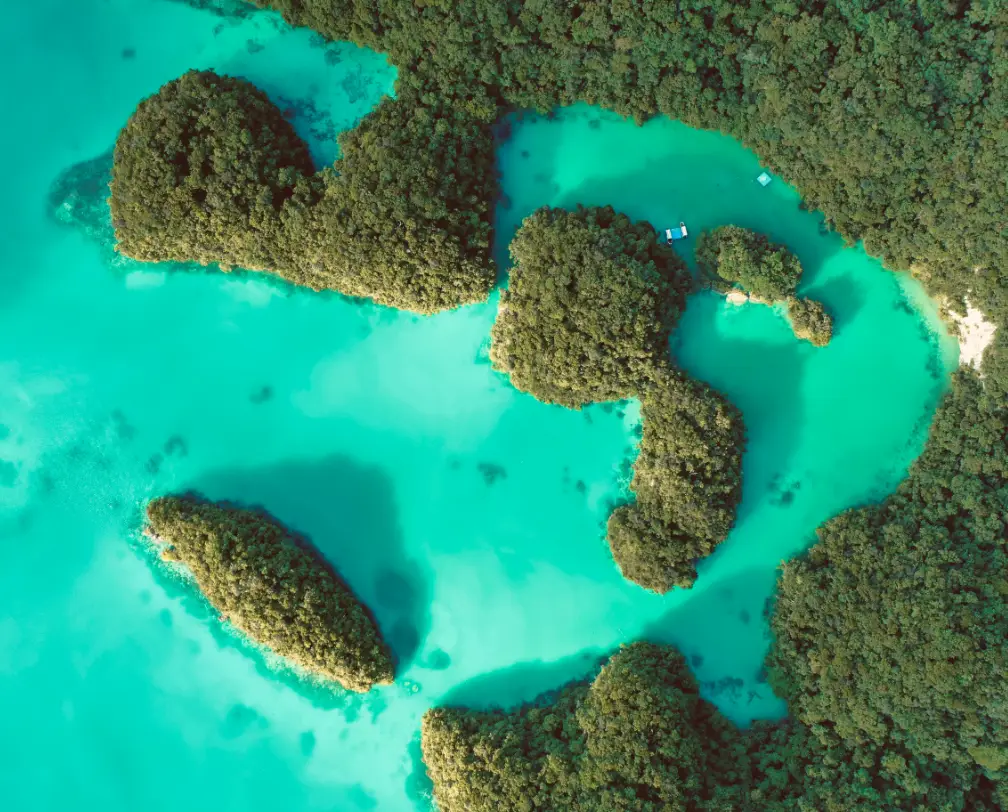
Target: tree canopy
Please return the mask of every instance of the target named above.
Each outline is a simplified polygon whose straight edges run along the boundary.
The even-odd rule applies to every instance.
[[[974,373],[957,373],[955,385],[936,415],[929,444],[895,494],[880,506],[847,512],[820,528],[818,541],[805,556],[784,565],[772,622],[775,641],[770,661],[772,678],[798,719],[815,729],[824,728],[845,744],[911,754],[912,758],[954,769],[973,769],[1000,783],[1008,800],[1008,581],[1008,403],[987,393]]]
[[[767,302],[782,301],[794,297],[802,272],[801,262],[786,247],[770,242],[765,235],[736,226],[728,225],[701,233],[696,244],[696,259],[702,273],[714,288],[724,292],[736,285],[757,299]]]
[[[299,179],[314,172],[307,148],[266,95],[247,82],[206,71],[191,71],[167,84],[156,94],[140,103],[116,142],[110,203],[119,251],[135,259],[150,261],[192,261],[261,269],[277,265],[279,211],[293,195]]]
[[[646,222],[635,223],[610,207],[588,208],[566,211],[546,207],[526,218],[509,247],[514,261],[507,288],[502,292],[498,316],[492,330],[491,358],[496,368],[509,374],[513,385],[542,401],[577,408],[587,403],[622,399],[636,395],[655,367],[668,364],[668,337],[684,306],[685,295],[692,283],[682,259],[656,240],[654,228]]]
[[[193,70],[141,103],[116,142],[110,204],[120,252],[147,261],[196,261],[272,272],[296,284],[368,298],[389,306],[429,313],[486,299],[496,275],[490,254],[491,204],[497,193],[491,127],[460,110],[407,87],[396,99],[385,99],[357,128],[339,137],[341,156],[334,166],[315,174],[305,145],[267,97],[248,82]]]
[[[615,559],[625,577],[660,594],[677,586],[690,587],[696,578],[696,562],[710,554],[732,529],[742,489],[741,462],[745,441],[742,413],[707,385],[692,379],[673,369],[655,371],[653,381],[641,392],[643,434],[631,484],[636,501],[616,508],[608,521],[608,537]]]
[[[395,99],[386,99],[354,129],[340,135],[341,158],[322,175],[324,189],[318,202],[307,212],[294,212],[286,220],[290,242],[302,247],[306,283],[372,299],[397,308],[429,313],[487,299],[497,272],[491,257],[491,205],[497,195],[497,177],[491,128],[459,110],[408,90]]]
[[[215,609],[252,639],[315,674],[335,680],[351,691],[366,692],[374,685],[393,682],[393,659],[372,616],[348,587],[312,547],[264,513],[206,501],[192,495],[161,497],[150,502],[147,508],[147,532],[164,546],[162,556],[168,561],[180,561],[191,572],[201,592]]]
[[[810,341],[813,345],[821,347],[827,345],[832,338],[833,322],[831,317],[821,302],[804,297],[790,296],[788,300],[788,313],[795,335],[799,338]]]

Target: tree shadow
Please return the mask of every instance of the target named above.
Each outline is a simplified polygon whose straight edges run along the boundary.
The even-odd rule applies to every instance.
[[[742,570],[693,594],[689,600],[676,605],[644,628],[639,639],[676,647],[684,654],[701,687],[701,695],[719,705],[734,722],[745,725],[750,718],[769,718],[782,715],[781,701],[767,684],[764,662],[772,638],[769,625],[772,598],[779,570],[774,565]]]
[[[257,13],[262,13],[262,9],[258,8],[248,0],[170,0],[174,2],[202,11],[206,11],[216,16],[227,19],[239,20],[247,18]]]
[[[821,301],[833,320],[833,337],[837,336],[856,319],[858,313],[866,302],[865,292],[849,274],[841,274],[819,283],[801,289],[799,295]]]
[[[221,470],[204,475],[191,486],[206,497],[261,507],[296,533],[303,534],[374,615],[397,660],[397,673],[413,661],[429,629],[429,586],[424,571],[405,552],[397,519],[393,485],[383,469],[364,465],[339,454],[315,460],[295,460],[260,469]]]
[[[549,704],[558,691],[575,682],[590,681],[613,652],[585,650],[574,655],[552,662],[537,660],[527,661],[470,678],[453,687],[434,704],[439,707],[460,707],[476,710],[509,710],[527,704]]]

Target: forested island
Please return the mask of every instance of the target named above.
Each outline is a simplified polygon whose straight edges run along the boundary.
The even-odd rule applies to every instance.
[[[729,225],[701,233],[696,244],[696,258],[702,277],[711,288],[726,295],[740,289],[751,301],[766,303],[786,302],[795,335],[819,346],[826,346],[832,336],[832,320],[822,303],[796,295],[803,269],[799,259],[784,246],[773,243],[764,235],[751,230]]]
[[[643,121],[657,114],[733,136],[757,154],[766,166],[799,189],[805,206],[825,212],[828,224],[894,269],[912,269],[931,291],[961,305],[964,295],[1001,325],[1008,321],[1008,227],[1005,222],[1003,168],[1008,159],[1003,123],[1008,103],[1008,78],[1002,69],[1008,47],[1000,33],[1008,23],[1008,11],[999,5],[885,2],[721,1],[704,4],[514,3],[503,0],[464,0],[444,4],[391,0],[377,5],[367,0],[256,0],[257,4],[277,10],[292,24],[306,26],[333,40],[348,40],[387,54],[399,70],[398,93],[416,87],[489,123],[509,109],[549,110],[582,100]]]
[[[193,495],[160,497],[147,504],[147,534],[162,546],[162,556],[166,561],[182,563],[191,573],[201,593],[222,616],[252,639],[315,675],[336,681],[349,690],[365,693],[377,684],[391,684],[394,674],[392,655],[370,613],[316,550],[265,513],[207,501]]]
[[[496,189],[487,127],[509,108],[548,110],[583,100],[643,120],[658,114],[735,136],[801,192],[805,206],[822,210],[831,226],[894,268],[911,269],[929,288],[963,313],[966,298],[997,324],[1008,323],[1008,229],[1004,221],[1003,167],[1008,159],[1008,142],[1001,127],[1008,104],[1008,78],[994,67],[1005,60],[1007,45],[993,33],[1006,26],[1005,9],[887,2],[867,8],[857,3],[723,3],[704,6],[614,6],[609,3],[510,5],[502,0],[470,0],[442,5],[393,0],[377,6],[364,0],[257,0],[259,5],[277,10],[291,23],[384,52],[399,70],[396,99],[384,102],[357,128],[366,132],[389,104],[420,109],[407,136],[378,128],[362,147],[376,187],[352,186],[353,208],[334,205],[340,224],[327,223],[332,241],[361,229],[395,244],[399,225],[383,215],[404,212],[418,230],[419,245],[396,245],[392,265],[367,266],[357,294],[426,312],[480,298],[492,284],[493,271],[483,246]],[[449,223],[451,257],[462,269],[461,295],[449,276],[439,278],[449,289],[432,296],[436,282],[413,291],[410,269],[423,274],[428,249],[441,260],[437,208]],[[288,275],[294,282],[342,288],[354,269],[316,252],[315,267],[304,262]],[[310,245],[320,224],[294,206],[292,238]],[[385,168],[408,169],[413,161],[431,161],[416,190]],[[1002,329],[997,338],[998,369],[1008,369],[1008,334]],[[383,295],[385,278],[396,279],[410,295]],[[311,186],[334,178],[324,171]],[[472,286],[472,273],[488,282]]]
[[[719,393],[670,366],[669,340],[693,283],[682,260],[658,240],[650,223],[636,223],[609,207],[580,207],[572,212],[545,207],[526,218],[510,244],[514,263],[493,329],[490,355],[495,367],[509,375],[514,385],[543,401],[578,408],[587,403],[636,397],[642,402],[643,434],[631,485],[636,500],[616,508],[609,519],[607,534],[613,555],[625,578],[659,593],[694,583],[696,561],[708,555],[730,532],[741,495],[741,459],[745,440],[742,414]]]
[[[272,272],[295,284],[369,298],[392,307],[428,313],[486,299],[497,274],[490,256],[490,203],[496,198],[497,180],[490,127],[457,108],[404,87],[396,99],[386,98],[356,129],[339,135],[340,157],[333,166],[315,174],[307,148],[275,105],[250,83],[208,71],[190,71],[141,103],[118,138],[114,153],[110,203],[119,252],[146,261],[196,262]]]
[[[696,563],[710,554],[730,534],[742,493],[742,456],[745,444],[744,422],[738,409],[708,385],[692,379],[677,369],[660,368],[640,393],[642,407],[643,433],[630,487],[635,496],[634,502],[617,507],[608,520],[607,533],[612,552],[625,578],[660,594],[677,587],[690,587],[696,579]]]

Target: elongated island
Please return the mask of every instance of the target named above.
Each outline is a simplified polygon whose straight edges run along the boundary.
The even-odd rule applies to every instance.
[[[252,639],[312,674],[334,680],[350,691],[366,692],[375,685],[392,683],[394,675],[393,658],[371,614],[317,552],[264,512],[204,500],[194,495],[160,497],[147,506],[147,534],[162,545],[162,557],[167,561],[181,563],[190,571],[201,593],[222,616]]]

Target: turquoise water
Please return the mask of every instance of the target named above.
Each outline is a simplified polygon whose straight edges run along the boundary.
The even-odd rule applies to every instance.
[[[8,160],[0,242],[0,713],[0,796],[12,810],[63,809],[407,810],[427,808],[416,741],[422,711],[445,700],[481,705],[518,702],[585,673],[620,642],[644,636],[675,642],[687,653],[705,693],[738,723],[785,712],[758,676],[767,641],[763,610],[778,562],[807,546],[818,523],[847,506],[878,500],[893,488],[916,453],[957,351],[916,287],[828,234],[779,179],[764,189],[755,183],[759,162],[732,141],[664,121],[637,128],[587,107],[514,121],[499,151],[506,200],[499,210],[499,256],[522,216],[543,204],[607,203],[662,227],[686,220],[692,233],[727,221],[758,228],[795,249],[807,268],[803,292],[825,301],[837,320],[834,342],[822,351],[795,340],[780,312],[764,305],[731,306],[711,294],[693,296],[671,348],[682,366],[726,392],[744,411],[750,436],[737,530],[707,563],[694,590],[657,597],[621,580],[603,539],[610,502],[624,495],[637,412],[634,404],[565,411],[517,393],[486,364],[486,344],[497,301],[428,319],[296,290],[254,276],[174,273],[134,264],[112,266],[96,244],[54,220],[46,196],[61,171],[106,152],[137,101],[190,67],[210,67],[251,78],[291,113],[319,163],[335,157],[334,132],[353,125],[390,87],[395,75],[380,56],[345,45],[324,46],[265,13],[234,21],[163,0],[41,1],[9,10],[0,37],[2,106],[17,117],[0,134]],[[191,487],[264,506],[316,542],[374,609],[402,662],[398,684],[359,698],[299,679],[222,628],[187,585],[169,577],[152,561],[138,534],[141,508],[151,495]]]

